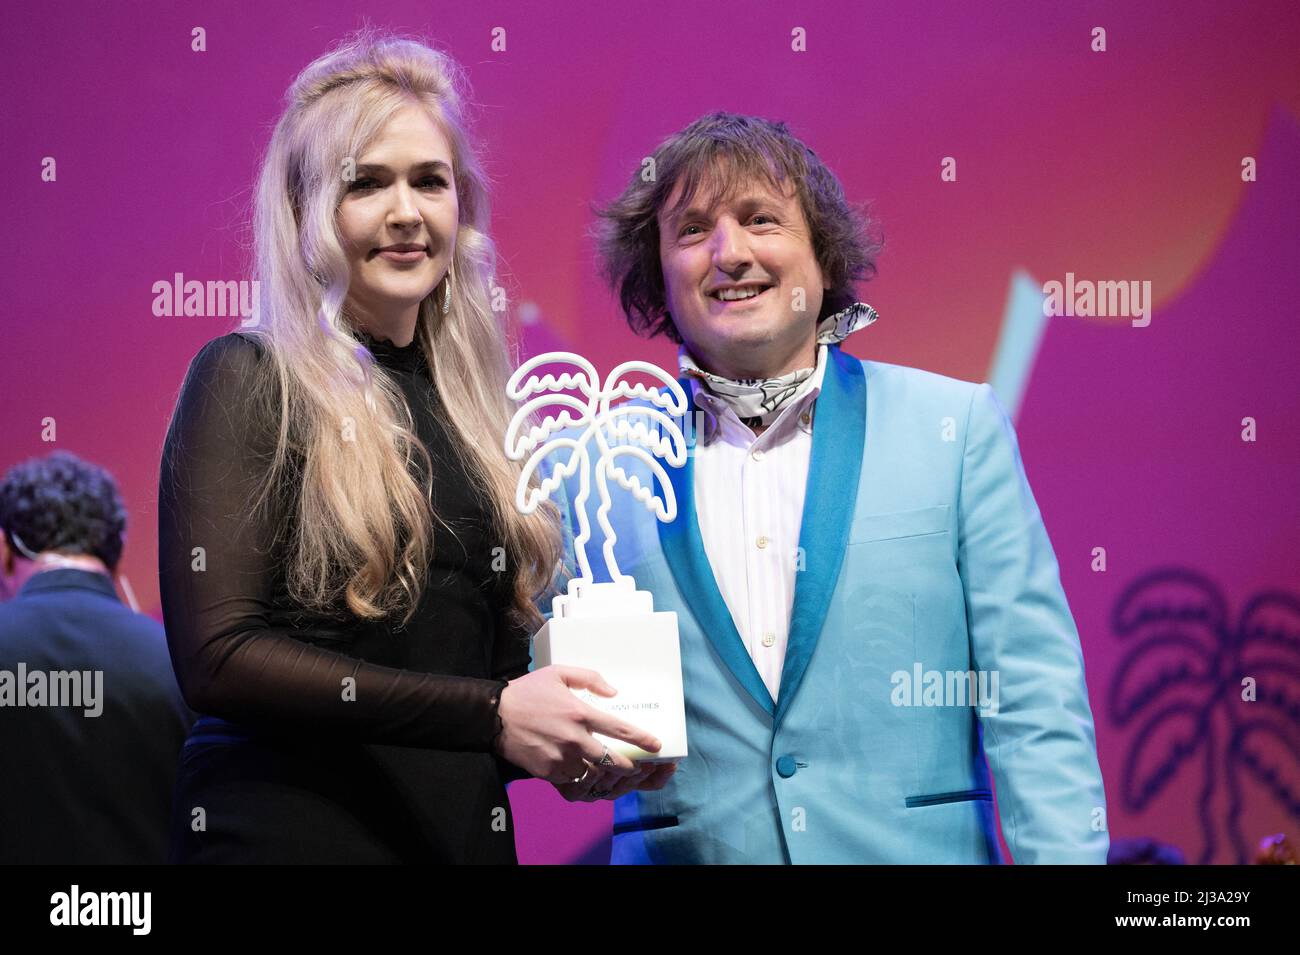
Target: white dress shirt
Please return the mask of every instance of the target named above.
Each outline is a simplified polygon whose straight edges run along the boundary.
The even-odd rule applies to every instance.
[[[816,369],[768,428],[756,437],[727,404],[708,392],[697,378],[690,381],[696,405],[704,414],[702,433],[698,436],[694,454],[694,498],[703,544],[718,586],[742,640],[774,701],[778,698],[787,643],[797,570],[804,566],[799,541],[811,447],[815,400],[820,391],[827,360],[826,345],[819,345]]]

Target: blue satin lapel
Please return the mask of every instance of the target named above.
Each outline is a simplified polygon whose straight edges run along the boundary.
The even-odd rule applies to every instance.
[[[668,468],[677,502],[677,518],[671,522],[658,524],[661,548],[679,589],[705,634],[735,678],[768,714],[774,714],[775,705],[737,631],[730,612],[719,590],[702,541],[695,508],[693,480],[695,407],[689,381],[681,380],[688,399],[686,415],[689,452],[684,468]]]
[[[800,536],[805,568],[797,573],[790,628],[775,718],[777,726],[795,696],[818,641],[832,593],[836,587],[855,507],[865,438],[866,400],[865,376],[861,364],[834,345],[828,349],[828,365],[816,403],[812,445]]]

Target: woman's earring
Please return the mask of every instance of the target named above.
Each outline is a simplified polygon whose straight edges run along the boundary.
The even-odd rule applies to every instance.
[[[448,272],[444,279],[444,294],[441,309],[442,314],[445,315],[449,313],[451,302],[451,294],[452,270],[450,266]]]

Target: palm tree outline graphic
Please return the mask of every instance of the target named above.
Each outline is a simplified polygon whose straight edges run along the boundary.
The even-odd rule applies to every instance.
[[[1131,583],[1116,602],[1110,623],[1119,639],[1138,641],[1121,660],[1107,694],[1107,712],[1115,726],[1135,726],[1122,777],[1122,803],[1130,812],[1144,812],[1186,766],[1199,761],[1203,771],[1197,801],[1198,821],[1204,841],[1198,864],[1208,864],[1218,851],[1224,830],[1237,864],[1248,862],[1248,837],[1242,832],[1243,782],[1252,778],[1296,820],[1300,815],[1300,600],[1284,591],[1265,591],[1249,599],[1235,623],[1229,621],[1227,603],[1220,589],[1208,578],[1187,568],[1156,569]],[[1215,800],[1222,786],[1227,798],[1226,812],[1215,812]],[[1278,749],[1291,755],[1289,764],[1275,755]]]

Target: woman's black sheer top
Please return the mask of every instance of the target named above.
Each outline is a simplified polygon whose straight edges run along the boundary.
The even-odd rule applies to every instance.
[[[207,343],[191,363],[162,456],[159,505],[161,598],[172,661],[186,699],[194,709],[256,731],[293,736],[443,750],[489,752],[500,729],[497,711],[505,681],[528,672],[528,633],[507,623],[509,579],[494,570],[493,552],[498,543],[487,506],[465,474],[430,373],[417,343],[403,348],[362,335],[361,339],[402,388],[433,466],[431,485],[435,514],[434,556],[417,610],[404,628],[394,620],[368,622],[349,615],[306,614],[286,596],[284,574],[293,508],[284,504],[284,520],[256,522],[248,514],[274,451],[277,422],[254,410],[246,399],[264,351],[252,338],[234,332]],[[528,775],[498,758],[504,780]]]

